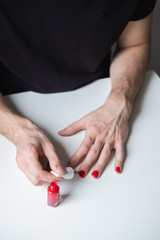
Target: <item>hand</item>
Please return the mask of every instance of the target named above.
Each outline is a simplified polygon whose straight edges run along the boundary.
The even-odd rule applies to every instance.
[[[64,174],[65,170],[63,169],[55,151],[54,147],[52,143],[45,133],[36,126],[31,122],[29,120],[25,120],[22,127],[22,125],[18,127],[18,131],[17,131],[15,139],[15,143],[17,147],[17,154],[16,159],[18,167],[21,169],[31,182],[34,185],[41,185],[48,182],[49,183],[53,181],[61,181],[64,179],[61,177],[56,177],[47,171],[43,169],[42,165],[40,164],[39,159],[41,157],[45,157],[48,159],[51,170],[52,170],[60,174]]]
[[[86,129],[86,133],[84,138],[81,144],[75,153],[74,153],[69,162],[69,166],[75,168],[81,163],[79,170],[80,177],[85,177],[93,165],[92,176],[96,178],[100,177],[106,165],[110,158],[111,153],[114,148],[115,154],[116,159],[114,168],[116,172],[120,173],[122,171],[124,158],[124,145],[126,141],[128,134],[128,124],[129,112],[126,104],[122,100],[118,100],[114,97],[110,97],[104,105],[80,119],[79,121],[75,122],[59,132],[60,135],[65,136],[69,136],[81,130]]]

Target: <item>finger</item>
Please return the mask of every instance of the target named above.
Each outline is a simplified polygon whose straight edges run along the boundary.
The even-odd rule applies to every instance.
[[[32,159],[37,158],[37,153],[34,146],[30,144],[27,145],[21,149],[17,149],[17,154],[16,159],[18,167],[22,170],[25,175],[31,175],[28,173],[30,173],[32,169],[30,171],[30,163]]]
[[[54,176],[54,175],[40,168],[42,167],[40,165],[39,168],[34,168],[34,164],[33,167],[33,171],[31,172],[29,167],[27,172],[27,169],[26,171],[26,175],[32,183],[32,184],[36,186],[43,185],[45,183],[49,183],[53,181],[55,182],[59,181],[63,181],[63,178]]]
[[[104,170],[106,165],[108,162],[109,161],[112,149],[112,148],[111,144],[105,144],[105,145],[102,150],[98,160],[94,167],[91,175],[93,176],[91,177],[98,178],[99,178]]]
[[[83,119],[81,119],[73,123],[64,129],[58,132],[58,134],[59,134],[63,136],[68,136],[72,135],[81,130],[85,129],[84,123]]]
[[[25,172],[26,177],[28,178],[31,183],[35,186],[40,186],[44,184],[46,182],[41,181],[40,179],[36,179],[30,172],[29,170],[28,172],[28,168]]]
[[[40,185],[42,181],[43,182],[61,181],[64,179],[59,177],[58,178],[53,175],[50,173],[44,170],[42,166],[39,161],[39,157],[37,151],[35,150],[36,151],[31,154],[26,156],[27,168],[26,172],[28,176],[29,176],[32,181],[34,185]]]
[[[43,170],[41,171],[40,172],[40,178],[42,181],[50,183],[51,182],[55,181],[55,182],[59,181],[63,181],[63,178],[61,177],[57,177],[50,173],[44,170]]]
[[[83,161],[79,169],[79,174],[81,177],[85,177],[90,170],[93,165],[97,160],[104,144],[104,143],[98,140],[96,140],[92,147],[90,149],[86,157]]]
[[[17,154],[16,158],[17,164],[18,166],[21,170],[26,176],[33,185],[38,186],[42,185],[47,182],[49,182],[45,180],[47,179],[41,178],[44,179],[44,181],[40,179],[41,166],[39,166],[40,170],[35,170],[34,166],[32,166],[32,160],[35,161],[33,156],[24,152],[20,152],[22,153]]]
[[[77,167],[81,161],[84,156],[88,153],[91,147],[94,142],[95,138],[94,140],[94,137],[86,132],[85,138],[84,139],[79,147],[75,153],[74,153],[69,162],[69,166],[71,166],[73,168]]]
[[[116,173],[121,173],[122,171],[124,159],[124,148],[123,144],[117,144],[115,148],[115,157],[116,159],[114,169]]]
[[[65,174],[65,172],[66,172],[64,168],[61,164],[60,160],[57,155],[53,145],[49,142],[45,142],[45,144],[43,144],[43,147],[44,153],[47,158],[48,159],[51,170],[52,170],[61,175]]]
[[[42,174],[40,170],[38,173],[38,175],[34,175],[28,170],[26,170],[25,174],[27,178],[31,181],[32,184],[36,186],[40,186],[46,183],[49,183],[53,181],[55,182],[64,180],[62,179],[54,177],[51,173],[52,176],[48,177],[50,176],[45,176],[46,172],[45,174],[46,171],[44,170],[42,170],[42,173],[44,171],[44,173],[43,173]]]

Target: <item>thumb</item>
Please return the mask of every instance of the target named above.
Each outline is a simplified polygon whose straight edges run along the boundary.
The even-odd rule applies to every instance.
[[[58,134],[64,136],[68,136],[72,135],[81,130],[85,129],[84,124],[82,119],[79,120],[73,123],[64,129],[58,132]]]
[[[46,146],[44,149],[44,153],[48,160],[51,170],[52,170],[57,173],[61,175],[62,175],[66,173],[65,169],[62,165],[54,149],[55,148],[51,149],[50,148]]]

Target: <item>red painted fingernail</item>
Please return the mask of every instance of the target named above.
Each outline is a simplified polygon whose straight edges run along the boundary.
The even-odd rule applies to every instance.
[[[79,170],[79,175],[80,177],[84,178],[85,174],[85,171],[81,170],[80,172]]]
[[[95,171],[93,171],[91,175],[96,178],[98,178],[99,173],[96,169]]]
[[[120,167],[116,167],[116,172],[120,173]]]

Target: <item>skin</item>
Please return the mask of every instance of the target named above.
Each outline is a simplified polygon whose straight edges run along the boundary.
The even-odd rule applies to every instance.
[[[106,165],[110,158],[111,151],[115,149],[115,169],[119,166],[122,173],[124,158],[124,147],[128,136],[129,128],[128,124],[130,115],[132,110],[136,95],[144,79],[148,64],[150,47],[150,42],[152,13],[145,18],[139,21],[129,22],[127,26],[117,41],[117,51],[110,67],[110,73],[112,84],[112,90],[106,102],[100,107],[58,133],[63,136],[69,136],[83,129],[86,129],[86,135],[80,146],[70,159],[69,165],[73,167],[80,165],[80,170],[85,171],[85,175],[89,172],[92,167],[99,172],[98,178],[100,177]],[[63,175],[65,171],[62,167],[52,142],[47,135],[32,122],[30,120],[16,114],[7,106],[2,95],[0,93],[0,132],[16,145],[17,151],[16,159],[18,167],[24,172],[33,185],[40,185],[54,181],[60,181],[64,178],[58,178],[43,169],[39,161],[39,157],[46,157],[52,170]]]

